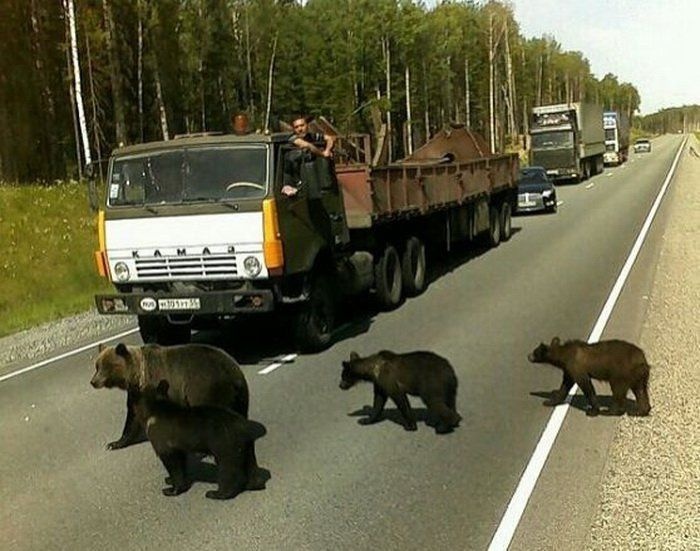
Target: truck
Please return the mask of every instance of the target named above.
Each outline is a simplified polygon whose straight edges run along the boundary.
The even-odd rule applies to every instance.
[[[517,197],[518,158],[516,154],[492,155],[483,138],[459,126],[444,130],[404,160],[380,166],[373,164],[369,136],[354,135],[338,139],[336,160],[299,152],[286,133],[207,134],[121,147],[112,152],[108,166],[105,199],[97,211],[98,243],[95,260],[99,273],[110,280],[116,291],[94,296],[100,314],[137,316],[141,339],[166,345],[189,341],[191,330],[267,314],[293,333],[297,348],[314,352],[329,346],[343,301],[363,293],[373,294],[385,311],[398,307],[404,297],[421,294],[427,286],[426,245],[447,250],[456,242],[478,239],[493,247],[511,236],[511,213]],[[291,198],[282,194],[281,188],[291,173],[299,192]],[[93,199],[97,190],[94,182],[90,188]]]
[[[588,102],[574,102],[533,107],[530,129],[530,148],[529,161],[531,166],[543,166],[552,180],[573,179],[578,182],[603,171],[603,158],[605,150],[605,137],[603,129],[603,110],[599,105]]]
[[[625,113],[621,113],[614,111],[605,111],[603,114],[603,127],[605,134],[605,142],[604,165],[618,165],[623,163],[627,160],[628,156],[630,133],[629,118]]]

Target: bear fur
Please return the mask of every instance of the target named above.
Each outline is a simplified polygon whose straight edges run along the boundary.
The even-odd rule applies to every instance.
[[[369,417],[360,420],[360,424],[372,424],[379,420],[387,400],[391,398],[398,408],[404,420],[404,428],[410,431],[417,430],[415,417],[408,400],[407,395],[419,396],[426,406],[429,414],[436,418],[435,429],[437,433],[451,432],[459,423],[461,419],[455,408],[458,381],[453,368],[447,360],[431,352],[421,351],[399,354],[388,351],[381,351],[363,359],[353,351],[349,361],[344,361],[340,385],[340,389],[347,390],[359,381],[370,381],[374,387],[374,400],[372,412]]]
[[[263,424],[252,421],[229,409],[215,406],[182,407],[168,400],[168,383],[162,379],[156,389],[148,385],[142,392],[136,391],[135,415],[146,428],[146,434],[155,452],[165,467],[169,475],[165,482],[171,485],[163,490],[165,496],[175,496],[187,491],[191,485],[186,473],[187,453],[200,453],[213,455],[218,468],[218,489],[208,491],[205,496],[212,499],[229,499],[246,490],[260,490],[265,488],[265,482],[261,477],[254,453],[254,441],[267,433]]]
[[[590,406],[586,413],[589,417],[599,414],[599,403],[591,379],[610,382],[614,402],[608,413],[619,416],[626,412],[626,393],[631,389],[637,400],[637,410],[631,414],[642,416],[648,415],[651,409],[648,392],[648,386],[650,367],[642,350],[633,344],[622,340],[607,340],[589,344],[579,340],[571,340],[561,344],[560,339],[556,336],[549,345],[542,343],[527,356],[531,363],[547,363],[563,370],[563,381],[561,386],[544,405],[554,406],[564,402],[574,382],[581,388]]]
[[[237,362],[220,348],[201,344],[190,344],[166,347],[153,344],[131,347],[121,343],[113,347],[100,346],[91,383],[94,388],[119,388],[127,392],[127,413],[122,435],[119,439],[106,445],[108,449],[118,449],[144,440],[144,427],[134,418],[135,393],[149,385],[154,386],[164,379],[169,384],[168,396],[171,401],[182,406],[210,405],[228,407],[247,418],[249,403],[249,393],[246,380]]]

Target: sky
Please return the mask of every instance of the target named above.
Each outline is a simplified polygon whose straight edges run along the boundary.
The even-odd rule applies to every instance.
[[[566,51],[581,51],[589,61],[593,74],[599,79],[609,72],[615,74],[620,82],[629,82],[637,88],[641,98],[640,113],[646,115],[667,107],[700,104],[700,0],[511,0],[522,35],[527,38],[551,35]]]

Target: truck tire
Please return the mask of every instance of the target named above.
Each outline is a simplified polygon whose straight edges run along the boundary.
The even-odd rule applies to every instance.
[[[422,241],[416,237],[410,237],[406,242],[405,248],[401,263],[402,283],[404,291],[407,296],[414,296],[418,295],[424,291],[426,287],[426,266],[425,247]]]
[[[382,308],[386,310],[390,310],[395,308],[400,304],[402,296],[402,284],[401,263],[396,249],[392,245],[387,245],[375,265],[375,284],[377,300]]]
[[[500,210],[495,206],[491,206],[489,210],[489,230],[487,238],[488,239],[487,244],[491,247],[497,247],[501,239],[501,235]]]
[[[191,329],[190,324],[186,323],[182,324],[173,324],[168,321],[167,317],[163,316],[138,316],[139,331],[142,339],[145,344],[155,343],[164,346],[190,343],[191,335]]]
[[[504,242],[509,240],[512,234],[512,210],[511,205],[507,200],[501,205],[500,216],[500,240]]]
[[[325,273],[318,273],[312,277],[308,301],[301,305],[294,320],[294,336],[297,347],[304,352],[315,352],[325,349],[330,345],[335,322],[335,299],[329,278]]]

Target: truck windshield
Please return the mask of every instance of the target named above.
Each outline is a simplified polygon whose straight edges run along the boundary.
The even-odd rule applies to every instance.
[[[183,148],[117,158],[112,162],[109,179],[108,202],[109,206],[152,204],[163,204],[228,200],[262,197],[266,195],[268,182],[267,146],[263,145],[229,146]]]
[[[552,149],[569,148],[573,146],[573,133],[569,131],[560,131],[558,132],[548,132],[533,134],[532,137],[532,149]]]

